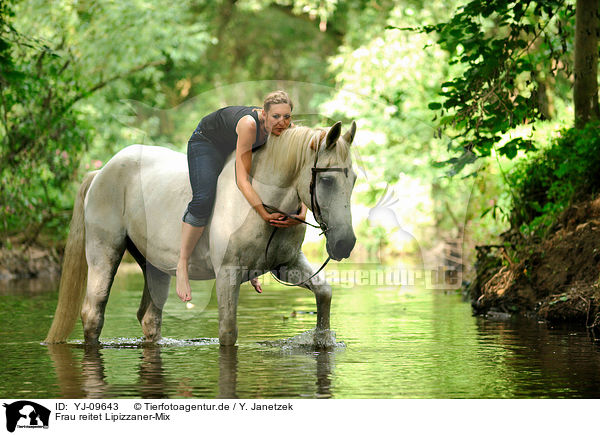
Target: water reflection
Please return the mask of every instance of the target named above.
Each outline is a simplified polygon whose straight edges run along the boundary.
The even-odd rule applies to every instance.
[[[105,393],[108,388],[108,385],[105,380],[105,367],[103,358],[100,349],[95,346],[84,346],[84,357],[82,361],[82,377],[82,388],[87,398],[92,398],[99,399],[105,397]]]
[[[332,397],[331,390],[332,364],[332,353],[324,351],[325,352],[320,352],[316,355],[317,369],[317,398],[328,398]]]
[[[219,390],[218,398],[227,399],[238,398],[236,391],[237,387],[238,350],[237,346],[230,346],[226,347],[219,347],[219,378],[218,382]]]
[[[210,352],[215,355],[218,371],[216,379],[211,376],[210,370],[205,370],[202,376],[191,378],[183,372],[180,377],[176,376],[177,370],[166,371],[162,354],[174,348],[153,344],[148,344],[118,348],[113,345],[88,346],[81,344],[47,344],[48,353],[53,363],[61,398],[83,398],[98,399],[131,396],[150,399],[178,397],[214,397],[224,399],[255,396],[244,390],[243,394],[238,394],[239,358],[239,346],[225,347],[210,345]],[[303,362],[300,371],[297,366],[293,367],[293,372],[300,373],[304,383],[312,378],[306,378],[306,372],[311,373],[316,390],[313,397],[324,398],[332,397],[331,388],[333,352],[327,352],[285,351],[269,350],[259,352],[266,362],[275,358],[275,365],[284,366],[289,359]],[[137,377],[133,384],[123,384],[109,381],[106,372],[105,352],[114,351],[139,353],[140,360],[136,370]],[[287,390],[286,397],[306,397],[306,385],[298,385],[296,391]],[[216,389],[215,394],[206,394],[212,383]],[[125,374],[120,368],[120,376],[132,378],[133,373]],[[262,378],[262,388],[269,385],[269,379]],[[270,397],[272,393],[265,391],[258,396]],[[251,353],[256,353],[258,349],[253,349]],[[288,387],[295,387],[293,382]],[[248,374],[245,370],[243,376]]]
[[[58,385],[60,388],[60,396],[64,398],[76,398],[87,397],[83,388],[83,377],[81,363],[74,357],[71,349],[71,345],[65,344],[52,344],[47,346],[49,355],[52,361],[55,371]]]
[[[51,291],[56,291],[58,288],[59,278],[59,274],[48,274],[35,278],[18,279],[8,280],[0,279],[0,295],[22,295],[24,294],[33,296],[37,294],[44,293]]]
[[[477,323],[481,348],[491,349],[495,348],[504,350],[503,366],[498,367],[507,383],[513,383],[516,387],[513,393],[515,397],[550,397],[557,398],[600,397],[600,343],[594,342],[586,329],[579,329],[555,327],[533,320],[520,318],[501,321],[479,318]]]
[[[167,388],[168,384],[162,360],[160,347],[156,345],[147,345],[142,348],[142,354],[139,369],[139,377],[137,383],[139,387],[139,397],[144,398],[151,399],[168,398]]]

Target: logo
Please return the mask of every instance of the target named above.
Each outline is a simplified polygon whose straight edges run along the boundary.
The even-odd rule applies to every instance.
[[[48,428],[50,414],[50,410],[34,402],[22,400],[24,401],[18,401],[11,404],[2,404],[6,409],[6,424],[7,430],[11,433],[15,431],[15,428]]]

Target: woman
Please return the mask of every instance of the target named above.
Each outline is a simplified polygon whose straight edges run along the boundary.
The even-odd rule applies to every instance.
[[[291,113],[294,106],[286,92],[276,90],[265,97],[263,108],[240,106],[229,106],[212,113],[202,119],[188,142],[188,165],[193,197],[183,217],[180,253],[176,274],[177,280],[176,285],[178,297],[185,302],[191,300],[191,290],[189,282],[188,269],[189,258],[201,236],[211,214],[215,199],[217,179],[229,154],[235,150],[236,156],[236,174],[237,186],[255,211],[268,223],[276,227],[283,228],[298,224],[296,220],[288,218],[279,213],[270,213],[263,207],[262,202],[249,180],[252,161],[252,152],[265,143],[269,134],[278,136],[291,125]],[[257,277],[250,281],[258,293],[262,292]],[[303,204],[300,213],[296,217],[305,220],[307,207]]]

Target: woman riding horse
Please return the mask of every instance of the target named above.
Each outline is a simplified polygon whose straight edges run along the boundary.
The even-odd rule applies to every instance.
[[[147,342],[160,341],[163,310],[168,297],[171,278],[176,273],[179,260],[181,227],[178,221],[192,194],[185,154],[155,146],[131,145],[118,152],[101,170],[88,173],[81,184],[76,198],[65,251],[56,312],[45,342],[59,343],[67,341],[80,313],[86,345],[98,345],[105,318],[105,311],[116,272],[125,252],[130,252],[140,266],[144,276],[144,287],[137,316]],[[317,275],[301,250],[306,228],[301,224],[277,231],[254,210],[236,183],[236,158],[230,154],[218,182],[214,209],[189,261],[189,278],[195,280],[214,280],[219,317],[219,344],[232,347],[238,339],[237,312],[240,284],[270,271],[280,279],[298,284],[314,293],[317,307],[315,347],[328,347],[332,345],[330,330],[331,286]],[[350,147],[356,132],[356,123],[343,135],[340,121],[328,128],[297,127],[283,131],[281,135],[270,135],[265,145],[252,156],[252,186],[268,209],[287,215],[302,209],[302,203],[309,205],[325,235],[327,252],[330,258],[338,261],[349,256],[356,242],[351,217],[351,194],[357,177],[353,171]]]
[[[217,180],[228,155],[235,150],[236,161],[241,163],[236,166],[236,184],[246,199],[263,220],[275,227],[284,228],[296,225],[300,222],[278,213],[268,213],[249,179],[252,162],[252,152],[264,145],[269,134],[278,136],[291,125],[291,113],[294,105],[285,91],[276,91],[268,94],[264,101],[263,108],[240,106],[225,107],[204,117],[200,122],[189,140],[187,153],[189,173],[193,196],[183,217],[180,253],[176,274],[177,279],[176,286],[178,297],[185,302],[191,300],[191,290],[189,282],[188,265],[190,257],[203,232],[211,214],[215,199]],[[294,217],[305,220],[307,207],[303,204],[300,213]],[[258,293],[262,292],[258,279],[254,278],[250,281]]]

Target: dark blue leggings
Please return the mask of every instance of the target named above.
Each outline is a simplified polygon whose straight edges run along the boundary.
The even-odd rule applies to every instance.
[[[216,194],[216,188],[218,177],[223,168],[226,156],[222,155],[218,150],[218,146],[213,143],[201,133],[195,131],[188,142],[187,155],[189,171],[189,175],[193,196],[183,217],[183,221],[193,226],[198,227],[206,226],[214,205]]]

